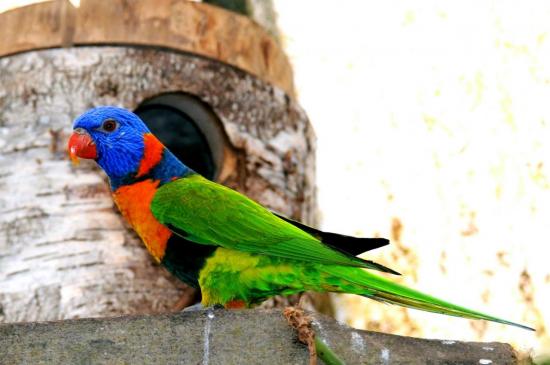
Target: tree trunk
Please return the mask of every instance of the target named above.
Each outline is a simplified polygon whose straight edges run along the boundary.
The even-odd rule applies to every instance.
[[[64,150],[73,118],[94,105],[118,105],[134,110],[144,100],[166,92],[180,91],[194,95],[209,105],[221,121],[235,158],[224,170],[221,182],[245,193],[250,197],[283,214],[310,223],[315,222],[314,136],[306,116],[297,104],[282,91],[251,75],[219,62],[186,54],[148,48],[87,46],[77,48],[42,50],[0,58],[0,320],[12,322],[159,312],[169,310],[183,293],[184,287],[160,267],[154,264],[139,240],[123,221],[113,205],[105,176],[92,162],[85,161],[78,167],[71,166]]]

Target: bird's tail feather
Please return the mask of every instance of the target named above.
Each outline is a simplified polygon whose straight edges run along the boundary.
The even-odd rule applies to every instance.
[[[442,300],[396,283],[362,269],[334,266],[327,269],[333,274],[338,275],[350,284],[354,286],[353,293],[381,301],[389,303],[421,310],[443,314],[473,319],[481,319],[510,325],[529,330],[534,330],[533,328],[489,315],[463,307]]]

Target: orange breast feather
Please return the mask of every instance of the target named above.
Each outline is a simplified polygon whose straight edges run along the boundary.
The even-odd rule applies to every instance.
[[[167,243],[172,233],[169,229],[157,221],[151,212],[150,205],[160,181],[146,180],[130,185],[122,186],[113,193],[114,200],[122,214],[142,239],[148,250],[157,261],[161,261],[165,253]]]

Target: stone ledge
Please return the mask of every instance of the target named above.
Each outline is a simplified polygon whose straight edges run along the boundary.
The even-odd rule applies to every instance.
[[[0,363],[5,364],[265,364],[308,364],[308,350],[296,340],[296,335],[283,318],[281,310],[255,310],[229,311],[223,310],[186,312],[151,316],[132,316],[47,322],[0,324]],[[317,334],[348,364],[492,364],[505,365],[518,363],[517,357],[511,345],[500,343],[483,343],[419,339],[358,330],[342,325],[327,317],[315,314],[314,327]]]

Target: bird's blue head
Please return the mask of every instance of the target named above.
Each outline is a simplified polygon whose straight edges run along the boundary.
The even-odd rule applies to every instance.
[[[113,190],[124,184],[128,184],[144,178],[152,178],[165,183],[174,179],[194,172],[178,160],[149,130],[141,119],[133,113],[125,109],[111,106],[103,106],[91,109],[80,116],[75,120],[73,126],[74,132],[69,140],[68,147],[70,156],[73,161],[82,158],[95,160],[106,173],[110,179]]]
[[[69,141],[69,152],[73,160],[78,157],[90,159],[95,159],[111,179],[121,178],[139,170],[140,163],[144,155],[144,136],[150,132],[141,119],[133,113],[121,108],[109,106],[104,106],[91,109],[80,116],[75,120],[73,126],[74,132]]]

